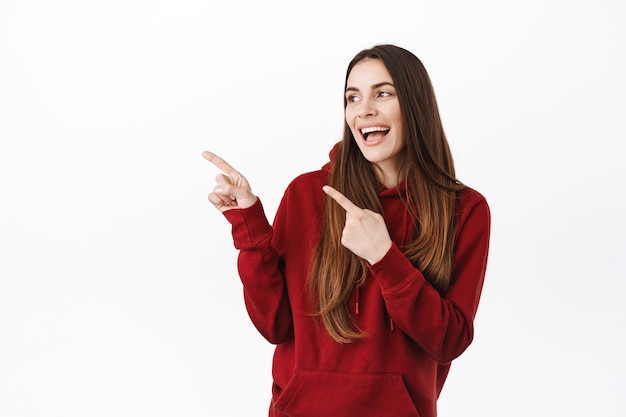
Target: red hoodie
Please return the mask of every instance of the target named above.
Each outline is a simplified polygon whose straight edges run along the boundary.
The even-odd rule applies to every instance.
[[[238,266],[249,316],[260,333],[271,343],[276,344],[273,365],[273,395],[269,415],[277,417],[433,417],[437,415],[436,403],[452,361],[468,347],[473,337],[473,326],[486,268],[490,228],[489,208],[483,196],[468,187],[459,193],[460,215],[456,231],[453,282],[444,295],[440,295],[399,249],[411,239],[413,229],[397,188],[384,190],[380,194],[385,220],[394,244],[382,259],[369,267],[370,275],[363,286],[353,292],[348,303],[359,327],[367,333],[367,337],[354,343],[340,344],[331,338],[322,324],[311,315],[307,279],[311,255],[320,234],[323,202],[326,197],[321,187],[327,183],[329,163],[320,170],[304,174],[294,179],[285,192],[272,227],[268,222],[260,201],[250,208],[223,212],[231,224],[235,247],[239,250]]]

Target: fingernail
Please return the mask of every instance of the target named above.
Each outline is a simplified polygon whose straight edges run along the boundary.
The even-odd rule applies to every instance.
[[[224,190],[220,187],[215,187],[214,190],[215,193],[220,193]]]

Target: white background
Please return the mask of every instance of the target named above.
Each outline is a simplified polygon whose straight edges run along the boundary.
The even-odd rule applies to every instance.
[[[626,412],[626,317],[623,264],[626,251],[624,210],[626,117],[626,7],[618,0],[556,1],[409,1],[223,2],[166,0],[48,1],[3,0],[0,4],[0,417],[186,416],[266,416],[270,396],[272,347],[258,335],[245,314],[228,224],[205,200],[217,171],[199,155],[204,148],[218,153],[246,174],[271,217],[288,182],[299,173],[319,168],[341,134],[344,69],[354,54],[377,43],[395,43],[419,55],[431,74],[460,179],[485,194],[491,206],[493,221],[491,257],[473,344],[454,364],[439,403],[441,416],[623,416]]]

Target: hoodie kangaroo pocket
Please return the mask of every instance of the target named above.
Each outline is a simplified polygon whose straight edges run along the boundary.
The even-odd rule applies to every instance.
[[[324,372],[303,370],[297,370],[293,378],[274,404],[274,408],[289,417],[319,417],[323,416],[342,417],[361,417],[365,416],[388,417],[419,417],[400,374],[363,374]]]

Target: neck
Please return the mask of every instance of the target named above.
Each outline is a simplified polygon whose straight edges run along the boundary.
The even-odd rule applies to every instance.
[[[398,171],[391,169],[385,169],[379,165],[376,164],[374,165],[377,179],[384,187],[388,189],[396,187],[398,184]]]

